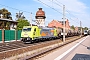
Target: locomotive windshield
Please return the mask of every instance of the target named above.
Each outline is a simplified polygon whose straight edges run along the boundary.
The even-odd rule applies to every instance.
[[[23,28],[23,31],[31,31],[31,28]]]

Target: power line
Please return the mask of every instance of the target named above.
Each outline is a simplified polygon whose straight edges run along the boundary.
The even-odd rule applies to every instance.
[[[59,7],[64,7],[59,4],[55,2],[52,1],[54,0],[51,1],[52,0],[48,0],[50,1],[56,4],[57,5],[61,6]]]
[[[56,0],[58,2],[63,5],[64,5],[64,4]]]
[[[57,10],[54,8],[53,8],[50,6],[46,4],[39,0],[38,1],[47,6],[56,11],[61,14],[63,14]]]
[[[75,17],[74,15],[70,13],[68,9],[66,7],[66,10],[69,14],[74,16]],[[56,0],[54,0],[63,5],[66,5],[62,3]],[[57,4],[57,5],[61,6],[58,4]]]
[[[61,7],[63,6],[60,5],[61,3],[63,5],[64,5],[64,4],[56,0],[55,1],[59,2],[57,3],[55,2],[52,2]],[[72,15],[76,18],[73,14],[70,13],[68,9],[65,11],[69,13],[69,15],[71,15],[72,17]],[[67,16],[65,16],[72,20],[75,21],[73,19]],[[74,21],[77,23],[80,23],[78,22]],[[59,5],[58,3],[60,3]],[[49,0],[49,1],[50,1],[51,0]]]
[[[66,10],[71,16],[71,14],[66,7],[67,10]],[[56,0],[58,2],[63,5],[64,5],[64,4]],[[59,4],[58,3],[58,5],[59,5]]]
[[[3,6],[4,6],[11,9],[20,11],[28,13],[32,13],[27,11],[16,9],[18,8],[12,8],[12,7],[1,4],[0,5]],[[43,1],[37,0],[40,2],[54,10],[63,15],[63,14],[54,8],[42,2]],[[62,4],[63,5],[63,4],[56,0],[57,2],[61,3],[59,4],[57,3],[55,1],[55,4],[61,7],[62,7],[60,4]],[[69,14],[71,13],[69,12],[68,12]],[[70,19],[72,20],[71,17]],[[49,0],[49,1],[50,1],[51,0]],[[66,17],[67,17],[67,16],[66,15]]]
[[[38,1],[47,6],[54,10],[63,15],[63,14],[54,8],[53,8],[50,6],[46,4],[39,0]],[[73,19],[67,16],[65,16],[77,23],[80,23],[73,20]],[[54,3],[60,6],[61,8],[61,5],[60,5],[56,3]],[[50,1],[51,0],[49,0],[49,1]],[[56,1],[57,1],[58,0],[56,0]],[[59,3],[60,3],[60,2],[59,1]],[[61,2],[61,4],[62,4],[62,3]]]
[[[67,10],[66,10],[71,16],[71,14],[67,8],[66,7]],[[58,2],[63,5],[64,5],[64,4],[56,0]],[[58,3],[58,5],[59,5],[59,4]]]
[[[76,19],[77,17],[72,14],[71,13],[66,7],[66,11],[72,16],[73,15]],[[64,5],[64,4],[56,0],[54,1],[56,1],[63,5]],[[58,5],[59,5],[59,4],[58,3]]]
[[[26,11],[15,8],[12,8],[12,7],[1,4],[0,5],[3,6],[4,6],[11,9],[20,11],[28,13],[32,13],[27,11]]]
[[[50,6],[46,4],[39,0],[38,1],[47,6],[54,10],[63,15],[63,14],[54,8],[53,8]],[[67,16],[65,16],[77,23],[80,23],[73,20],[73,19]],[[57,5],[59,5],[61,7],[58,3]],[[49,0],[49,1],[50,1],[51,0]],[[56,0],[56,1],[57,1],[58,0]],[[56,3],[55,2],[55,4],[56,4]],[[62,4],[62,3],[61,2],[61,4]]]
[[[34,13],[22,10],[15,8],[8,6],[1,4],[0,5],[14,10],[15,10],[24,12],[30,14],[32,13],[33,15]],[[29,18],[31,17],[26,17]],[[13,13],[14,13],[14,12],[13,11]],[[17,13],[17,12],[16,11],[16,13]],[[16,16],[16,15],[15,14],[15,16]],[[16,18],[15,17],[15,19],[16,19]]]

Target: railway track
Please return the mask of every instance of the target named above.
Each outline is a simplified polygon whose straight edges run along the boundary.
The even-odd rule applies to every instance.
[[[68,41],[64,42],[66,43],[60,44],[57,46],[52,47],[49,49],[47,49],[38,53],[37,56],[35,53],[32,58],[32,56],[22,58],[21,60],[37,60],[42,57],[43,57],[48,54],[51,53],[59,48],[64,47],[64,46],[77,40],[77,39],[81,39],[80,38],[74,37],[72,38],[76,38],[74,39],[71,38],[73,37],[65,39]],[[71,40],[70,41],[70,39],[71,39]]]
[[[0,52],[6,51],[14,49],[20,48],[28,46],[30,46],[30,44],[23,44],[22,42],[18,41],[16,42],[14,42],[6,43],[0,46]]]
[[[16,55],[18,55],[26,52],[35,50],[41,48],[55,44],[63,42],[59,39],[55,40],[54,40],[42,42],[30,44],[23,44],[23,43],[19,41],[17,42],[13,42],[0,45],[0,59],[4,59],[15,56]],[[72,39],[78,37],[76,36],[72,37],[66,38],[66,41],[70,41]],[[11,55],[11,53],[12,53],[12,54]],[[26,59],[27,59],[27,58],[26,57]]]

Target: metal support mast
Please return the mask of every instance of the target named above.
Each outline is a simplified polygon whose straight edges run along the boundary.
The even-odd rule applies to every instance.
[[[32,13],[31,11],[30,18],[30,23],[32,27]]]
[[[82,22],[80,20],[80,24],[81,32],[80,38],[82,35]]]
[[[63,42],[65,42],[65,5],[63,5]]]

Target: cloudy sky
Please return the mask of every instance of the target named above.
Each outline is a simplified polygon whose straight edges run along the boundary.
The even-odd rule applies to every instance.
[[[54,19],[60,21],[62,20],[63,14],[63,5],[65,5],[65,18],[69,20],[70,25],[79,26],[80,26],[80,21],[82,22],[82,26],[85,27],[89,27],[90,29],[90,3],[89,5],[90,0],[86,1],[88,0],[0,0],[0,9],[5,8],[9,10],[12,14],[13,20],[15,20],[15,17],[16,13],[20,11],[21,12],[23,12],[26,18],[26,20],[27,18],[29,22],[30,20],[30,14],[32,11],[32,19],[35,20],[35,15],[38,9],[39,8],[41,7],[45,11],[46,19],[45,18],[46,25],[51,21]]]

